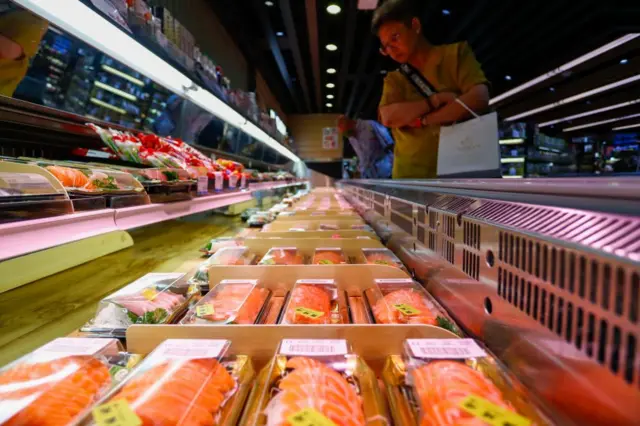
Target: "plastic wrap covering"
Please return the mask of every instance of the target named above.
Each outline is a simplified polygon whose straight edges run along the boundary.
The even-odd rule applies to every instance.
[[[348,317],[348,310],[346,297],[344,291],[340,291],[333,280],[327,279],[299,279],[295,284],[289,295],[289,298],[284,309],[284,315],[280,322],[283,324],[344,324],[349,322]]]

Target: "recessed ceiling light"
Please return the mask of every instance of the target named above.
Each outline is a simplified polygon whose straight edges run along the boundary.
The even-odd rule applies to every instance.
[[[629,125],[625,126],[615,127],[611,130],[622,130],[629,129],[633,128],[640,127],[640,123],[636,124]]]
[[[636,104],[640,102],[640,98],[630,101],[624,102],[609,106],[577,114],[554,120],[538,124],[540,128],[552,125],[558,123],[584,117],[601,113],[624,107],[630,106]]]
[[[328,99],[334,99],[334,95],[330,94],[327,94],[326,97]]]
[[[334,88],[335,86],[335,84],[333,83],[327,83],[326,86],[328,88]]]
[[[626,64],[628,63],[628,59],[624,58],[625,59],[620,60],[620,64]]]
[[[489,104],[493,105],[516,94],[525,90],[541,82],[549,79],[557,75],[567,77],[571,74],[569,70],[587,61],[603,54],[621,45],[639,37],[640,37],[640,33],[631,33],[617,39],[599,48],[577,58],[565,64],[527,82],[491,99]]]
[[[280,37],[284,36],[284,33],[280,31],[278,32],[276,32],[276,36]]]
[[[555,88],[554,87],[550,87],[550,89],[548,89],[552,92],[555,92]]]
[[[447,9],[443,9],[442,12],[443,15],[447,16],[451,14],[451,12]]]
[[[512,77],[510,75],[506,75],[505,78],[505,80],[510,81],[512,80]]]
[[[601,121],[589,123],[582,125],[569,128],[562,130],[565,132],[582,129],[585,128],[592,127],[604,124],[612,123],[618,121],[626,120],[628,119],[640,117],[640,114],[634,114]]]
[[[274,6],[274,2],[269,0],[266,0],[265,3],[266,6],[270,7]]]
[[[335,51],[339,48],[334,44],[328,44],[327,46],[326,44],[326,49],[330,51]]]
[[[329,74],[334,74],[336,73],[336,69],[332,68],[330,68],[325,71]]]
[[[332,103],[326,103],[326,107],[330,108],[334,105]]]
[[[341,7],[335,4],[329,4],[326,9],[328,13],[335,15],[340,13],[341,11]]]

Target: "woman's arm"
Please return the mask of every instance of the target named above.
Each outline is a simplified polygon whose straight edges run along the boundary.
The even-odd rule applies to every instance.
[[[380,121],[384,126],[392,128],[399,128],[404,127],[410,124],[420,117],[428,113],[430,109],[427,101],[423,99],[418,101],[394,103],[379,108]]]
[[[422,121],[423,125],[437,125],[453,123],[453,122],[469,118],[471,115],[464,107],[457,102],[450,102],[448,105],[427,115]],[[479,114],[485,111],[489,105],[489,88],[484,84],[480,84],[473,87],[458,98],[463,102],[472,110]]]

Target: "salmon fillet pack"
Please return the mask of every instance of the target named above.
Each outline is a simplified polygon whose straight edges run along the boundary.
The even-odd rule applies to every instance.
[[[134,324],[168,324],[173,322],[185,312],[190,301],[198,290],[191,286],[178,285],[185,273],[149,273],[100,301],[95,317],[82,327],[81,331],[102,336],[117,337],[121,338],[125,336],[127,328]]]
[[[345,293],[339,290],[334,280],[330,279],[298,279],[290,293],[280,323],[283,324],[310,324],[317,325],[340,324],[349,324],[347,301]]]
[[[403,264],[392,251],[386,248],[363,248],[362,251],[364,259],[366,264],[373,264],[397,267],[405,271],[406,273],[406,269]]]
[[[272,292],[258,284],[257,280],[230,280],[223,280],[208,293],[194,306],[190,309],[180,323],[185,324],[254,324],[260,322],[266,304]]]
[[[341,248],[316,248],[314,254],[312,263],[320,265],[331,265],[346,264],[347,260]]]
[[[88,412],[91,406],[111,389],[123,375],[116,373],[118,359],[123,356],[122,347],[116,339],[58,338],[15,361],[0,371],[0,424],[7,426],[39,425],[44,426],[61,426],[70,424]]]
[[[230,265],[241,266],[252,265],[255,261],[255,254],[251,253],[247,247],[222,247],[214,255],[210,257],[207,263],[211,266],[214,265],[219,265],[232,266]]]
[[[250,358],[241,355],[233,356],[227,355],[231,343],[227,340],[197,339],[168,339],[159,345],[128,377],[99,402],[84,420],[83,425],[94,424],[103,411],[116,405],[131,418],[143,426],[156,425],[189,426],[212,425],[235,425],[239,416],[250,387],[254,374]]]
[[[305,258],[296,247],[272,247],[265,255],[258,264],[261,265],[301,265],[306,263]]]
[[[374,286],[364,291],[364,296],[368,303],[371,323],[384,324],[421,324],[439,326],[460,335],[460,331],[446,312],[432,296],[418,283],[410,279],[375,279]]]
[[[406,339],[404,355],[391,356],[387,359],[383,372],[389,403],[395,423],[411,426],[438,426],[504,424],[519,426],[543,425],[548,423],[516,380],[508,376],[494,358],[488,354],[481,344],[472,339]]]
[[[338,426],[380,426],[390,424],[374,373],[360,357],[353,353],[346,340],[316,339],[283,339],[274,358],[264,367],[258,376],[256,385],[251,394],[240,424],[247,426],[310,424],[317,425],[334,424]]]

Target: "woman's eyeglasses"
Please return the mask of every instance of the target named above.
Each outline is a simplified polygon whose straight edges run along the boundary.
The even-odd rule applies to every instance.
[[[385,56],[388,56],[390,50],[396,50],[398,46],[396,46],[399,41],[401,36],[400,33],[395,33],[391,35],[389,42],[385,45],[386,44],[381,44],[381,46],[379,49],[380,53]]]

